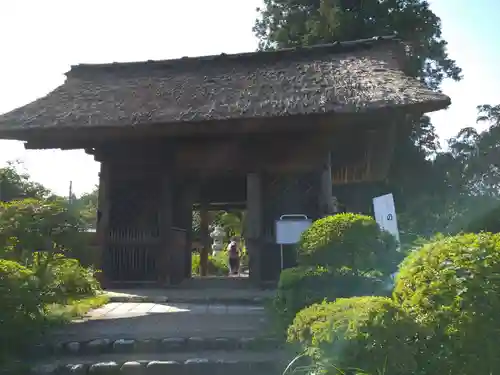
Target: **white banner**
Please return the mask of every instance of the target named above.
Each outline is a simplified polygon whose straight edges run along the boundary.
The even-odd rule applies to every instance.
[[[373,198],[374,217],[376,221],[382,229],[386,230],[394,236],[398,242],[400,241],[395,206],[393,197],[392,193],[381,196]]]

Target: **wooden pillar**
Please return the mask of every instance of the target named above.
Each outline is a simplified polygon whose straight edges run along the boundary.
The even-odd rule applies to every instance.
[[[331,154],[329,151],[323,164],[320,179],[320,186],[319,205],[320,209],[319,211],[322,216],[326,216],[330,215],[334,213],[333,200],[333,193],[332,191],[333,187],[331,167]]]
[[[97,214],[96,233],[98,246],[97,247],[98,250],[94,260],[96,268],[101,270],[102,272],[99,276],[101,284],[104,288],[109,282],[109,279],[106,273],[106,261],[108,254],[110,223],[110,210],[111,206],[109,188],[110,190],[110,168],[109,163],[102,161],[99,176],[98,205]]]
[[[200,272],[201,276],[207,276],[208,272],[208,257],[210,250],[209,224],[208,205],[206,201],[202,198],[200,205],[200,234],[202,246],[200,257]]]
[[[159,213],[160,245],[157,252],[156,261],[157,278],[159,283],[164,284],[169,283],[170,254],[172,238],[173,200],[173,177],[170,170],[168,169],[163,172],[161,179],[161,190],[159,206]]]
[[[245,241],[249,257],[249,265],[250,279],[255,283],[260,283],[261,279],[261,265],[262,239],[263,210],[262,209],[262,186],[261,175],[258,173],[251,173],[247,175],[247,210],[245,234]]]
[[[193,193],[193,189],[189,181],[185,183],[180,199],[182,200],[182,227],[186,230],[186,235],[185,248],[183,249],[185,258],[184,263],[184,278],[190,278],[192,269],[192,245],[193,235],[192,220],[194,197]]]

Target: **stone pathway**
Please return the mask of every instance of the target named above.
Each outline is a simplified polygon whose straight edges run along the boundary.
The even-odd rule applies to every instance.
[[[262,299],[262,291],[249,290],[239,294],[232,290],[222,290],[205,294],[205,303],[193,302],[158,302],[160,297],[171,300],[175,295],[187,300],[199,300],[202,293],[197,290],[148,290],[110,292],[112,296],[120,296],[119,300],[128,302],[113,302],[92,311],[84,318],[47,336],[44,345],[38,348],[45,356],[35,367],[36,373],[51,374],[177,374],[232,375],[257,374],[268,375],[281,374],[288,357],[280,347],[279,341],[269,336],[271,331],[263,305],[256,300],[257,296]],[[225,296],[225,303],[212,302],[217,297]],[[143,300],[156,300],[149,302],[129,302],[139,297]],[[246,304],[237,303],[242,297],[248,298]]]

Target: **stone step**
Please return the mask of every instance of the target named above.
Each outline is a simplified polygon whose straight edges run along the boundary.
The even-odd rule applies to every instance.
[[[175,303],[216,304],[246,305],[261,305],[266,302],[267,298],[257,297],[215,297],[207,296],[205,297],[201,296],[197,297],[183,296],[170,297],[166,296],[147,296],[125,295],[120,295],[108,294],[109,302],[136,303],[144,302],[145,303],[164,303],[168,302]]]
[[[198,276],[192,277],[194,278],[184,280],[181,284],[175,287],[181,289],[195,289],[199,290],[208,289],[219,288],[232,290],[237,289],[249,289],[254,287],[248,276],[208,276],[202,277]]]
[[[143,339],[173,337],[220,337],[235,338],[268,335],[270,325],[263,307],[255,306],[221,305],[169,304],[139,303],[110,303],[98,309],[90,311],[85,318],[51,331],[47,340],[56,341],[89,341],[97,338],[115,340],[126,338]]]
[[[137,339],[129,338],[112,339],[106,338],[96,338],[91,340],[79,341],[70,341],[48,342],[34,347],[30,357],[38,357],[55,356],[59,357],[68,356],[82,356],[96,354],[123,354],[174,353],[221,350],[228,352],[232,351],[245,350],[257,352],[262,352],[282,348],[282,343],[274,337],[244,337],[236,338],[214,337],[167,337],[165,338]]]
[[[259,353],[244,351],[233,352],[217,351],[199,351],[195,352],[160,354],[109,354],[84,357],[50,359],[33,365],[31,375],[59,375],[72,374],[85,375],[89,374],[116,375],[120,374],[135,375],[165,375],[169,374],[180,375],[275,375],[281,374],[292,356],[283,351],[274,351],[263,353]]]
[[[208,288],[206,289],[195,289],[191,290],[177,289],[121,289],[107,290],[103,293],[110,299],[110,302],[133,302],[137,303],[141,302],[156,303],[183,303],[206,304],[246,305],[261,305],[274,296],[274,290],[235,289],[225,288],[227,289]]]

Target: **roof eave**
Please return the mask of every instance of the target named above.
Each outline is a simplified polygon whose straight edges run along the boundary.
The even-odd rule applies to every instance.
[[[103,127],[97,126],[93,129],[95,132],[92,137],[88,137],[89,128],[81,129],[76,129],[71,127],[61,128],[57,127],[49,128],[36,128],[38,127],[4,130],[0,130],[0,139],[37,143],[38,139],[52,140],[49,143],[55,146],[45,148],[69,148],[67,147],[58,147],[58,143],[62,145],[66,140],[71,139],[79,140],[81,135],[88,135],[84,138],[99,140],[107,134],[119,132],[124,136],[132,136],[138,132],[146,134],[155,133],[155,129],[164,130],[169,129],[169,134],[163,134],[166,136],[176,136],[176,130],[186,130],[178,134],[183,135],[187,130],[190,134],[192,130],[199,135],[202,135],[204,127],[205,133],[209,131],[206,126],[201,127],[200,125],[208,125],[204,122],[188,123],[183,122],[181,123],[170,123],[169,127],[161,126],[155,126],[159,124],[144,124],[140,126],[129,126]],[[387,106],[376,109],[361,109],[357,112],[334,112],[319,114],[306,114],[286,116],[279,117],[313,116],[323,116],[342,115],[355,116],[368,113],[378,114],[388,116],[392,114],[403,113],[418,115],[438,111],[447,108],[451,103],[451,99],[443,94],[441,99],[435,99],[417,103]],[[244,121],[248,123],[265,120],[267,119],[263,117],[258,117],[254,118],[225,120],[214,121],[214,126],[236,121]],[[222,133],[228,130],[240,130],[244,133],[248,130],[240,126],[222,126],[223,130]],[[209,133],[213,133],[213,126],[209,126],[210,130]],[[76,148],[84,148],[88,145],[82,145],[82,147],[73,147]],[[275,130],[280,131],[279,125]]]

